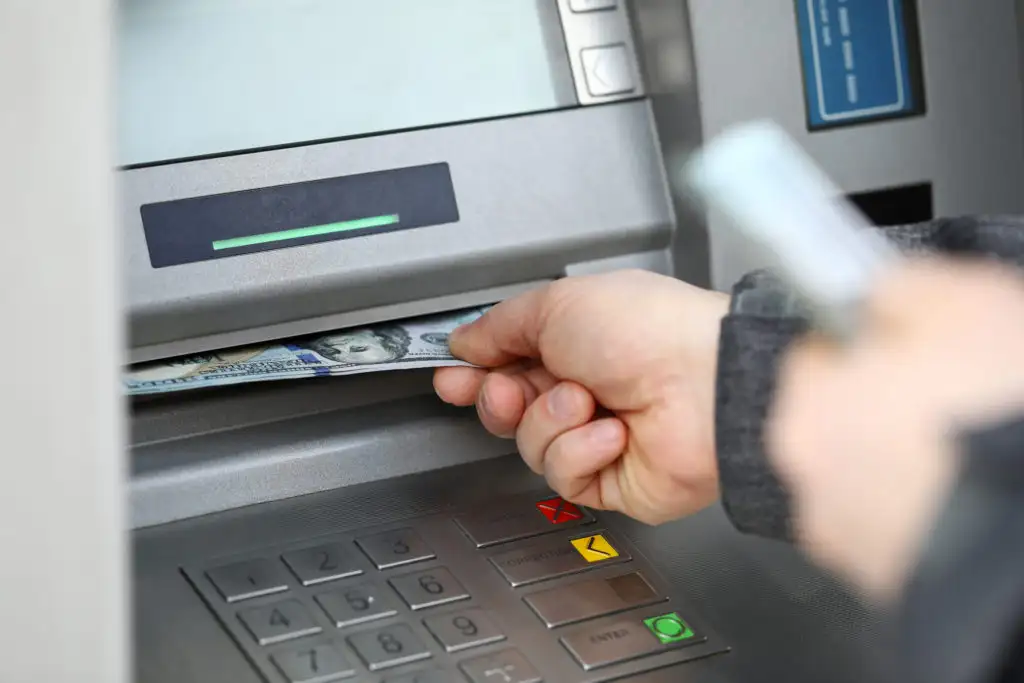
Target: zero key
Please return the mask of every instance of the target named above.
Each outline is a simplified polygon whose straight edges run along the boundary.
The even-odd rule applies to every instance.
[[[472,683],[541,683],[542,679],[537,671],[518,650],[511,648],[460,662],[459,666]]]

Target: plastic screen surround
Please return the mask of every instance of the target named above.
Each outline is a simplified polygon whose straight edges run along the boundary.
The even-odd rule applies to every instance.
[[[565,58],[551,37],[558,17],[540,0],[446,0],[437,3],[418,0],[120,0],[118,7],[118,163],[136,165],[553,109],[572,105],[571,93],[559,91],[556,74]]]

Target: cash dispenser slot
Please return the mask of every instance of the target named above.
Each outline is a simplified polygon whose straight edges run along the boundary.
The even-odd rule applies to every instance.
[[[188,385],[176,378],[202,375],[191,363],[218,358],[241,365],[267,348],[329,350],[317,346],[318,340],[347,344],[347,339],[372,339],[396,329],[404,332],[409,352],[426,343],[416,337],[418,327],[430,330],[436,327],[420,321],[438,319],[439,338],[466,315],[466,307],[449,308],[453,302],[489,305],[541,282],[416,302],[389,309],[414,315],[386,318],[383,311],[358,311],[359,326],[332,327],[323,334],[279,339],[268,337],[251,346],[215,349],[208,355],[156,359],[126,368],[127,376],[155,379],[130,398],[134,526],[144,527],[213,512],[508,454],[510,445],[483,432],[472,413],[442,404],[433,392],[431,368],[402,369],[401,358],[383,362],[381,369],[334,376],[310,372],[290,378],[267,381],[257,375],[245,383]],[[197,375],[179,375],[176,363]],[[334,316],[333,321],[353,320],[356,316]],[[482,309],[471,307],[472,318]],[[348,348],[330,347],[347,353]]]

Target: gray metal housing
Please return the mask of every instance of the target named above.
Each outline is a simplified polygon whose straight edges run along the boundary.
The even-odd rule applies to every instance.
[[[494,301],[563,275],[637,266],[707,285],[712,262],[716,287],[725,288],[749,263],[714,216],[715,258],[709,260],[703,217],[691,213],[666,183],[668,163],[731,121],[772,114],[788,125],[849,192],[921,179],[934,181],[939,213],[1014,209],[1022,177],[1019,72],[1004,63],[1015,42],[1008,2],[964,3],[940,0],[921,7],[930,111],[924,118],[804,135],[791,3],[782,0],[754,3],[655,0],[624,4],[644,88],[626,96],[601,99],[588,96],[578,54],[596,24],[569,11],[569,0],[559,0],[560,34],[571,74],[580,106],[543,113],[129,170],[121,173],[127,309],[131,360],[146,360]],[[179,572],[181,564],[202,565],[215,556],[240,554],[452,510],[454,506],[541,487],[514,455],[512,443],[485,435],[472,412],[439,405],[427,371],[245,387],[138,399],[131,402],[131,523],[133,527],[137,670],[139,681],[258,681],[257,675]],[[884,632],[858,602],[787,547],[740,536],[717,507],[687,520],[652,529],[609,514],[601,521],[628,538],[658,572],[706,617],[732,653],[630,680],[740,681],[756,673],[774,681],[881,680],[868,670],[885,651]],[[436,161],[450,163],[462,215],[460,223],[154,271],[148,264],[137,211],[142,202]],[[959,32],[979,38],[968,55],[943,43]],[[967,75],[972,68],[988,68],[992,84],[980,84]]]

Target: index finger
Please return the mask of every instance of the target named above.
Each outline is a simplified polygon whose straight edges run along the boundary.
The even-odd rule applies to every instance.
[[[538,340],[544,317],[543,313],[548,287],[543,287],[498,303],[476,320],[453,330],[449,337],[450,350],[455,357],[475,365],[490,367],[506,365],[522,358],[535,358],[539,355]]]

